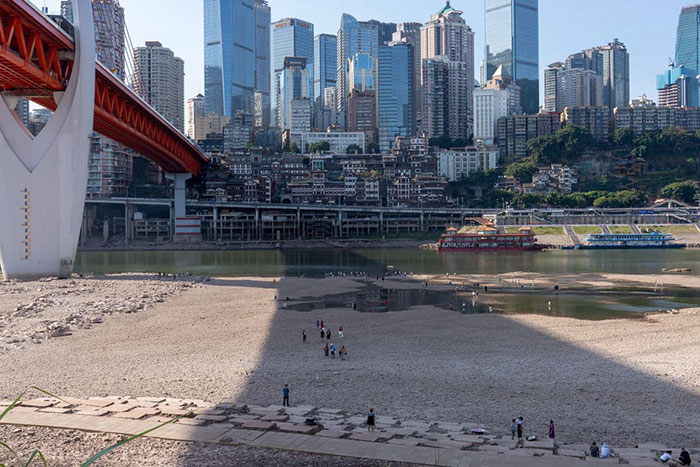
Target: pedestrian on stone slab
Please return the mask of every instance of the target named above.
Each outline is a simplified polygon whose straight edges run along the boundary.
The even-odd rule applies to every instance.
[[[303,342],[306,342],[307,340],[307,334],[306,330],[303,330],[302,337],[303,335]]]
[[[331,342],[330,349],[331,357],[334,358],[335,358],[336,348],[334,344],[332,343]]]
[[[374,430],[375,424],[375,420],[376,416],[373,409],[370,409],[369,413],[367,415],[367,425],[368,431],[373,432]]]
[[[339,353],[341,360],[345,360],[347,353],[345,346],[343,345],[340,350]]]
[[[516,425],[518,444],[520,446],[524,445],[523,440],[524,419],[521,415],[516,421]]]
[[[600,454],[600,450],[595,441],[591,443],[590,449],[591,457],[596,458],[598,458]]]
[[[328,343],[326,343],[324,347],[325,356],[328,357],[329,355],[329,353],[330,349]]]
[[[550,420],[548,431],[548,438],[554,440],[555,438],[555,428],[553,420]]]
[[[289,406],[289,396],[290,390],[287,383],[286,385],[282,388],[283,396],[283,406]]]
[[[516,425],[516,419],[512,419],[512,422],[510,426],[511,434],[511,439],[514,440],[516,435],[517,426]]]
[[[343,327],[341,325],[339,328],[339,337],[342,338],[344,337]]]

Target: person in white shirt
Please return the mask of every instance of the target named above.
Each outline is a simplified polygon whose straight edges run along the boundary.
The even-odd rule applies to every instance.
[[[670,461],[672,458],[672,452],[673,451],[669,450],[665,452],[659,457],[659,459],[662,463],[666,463]]]

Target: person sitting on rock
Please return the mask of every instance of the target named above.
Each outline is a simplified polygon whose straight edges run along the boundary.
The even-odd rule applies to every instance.
[[[599,447],[597,446],[596,442],[592,442],[591,446],[590,447],[590,453],[592,457],[597,458],[599,457],[600,453]]]
[[[665,464],[672,460],[672,452],[671,450],[667,450],[659,457],[659,461],[664,464]]]
[[[682,448],[678,461],[680,465],[684,465],[686,466],[691,465],[691,459],[688,451],[684,448]]]

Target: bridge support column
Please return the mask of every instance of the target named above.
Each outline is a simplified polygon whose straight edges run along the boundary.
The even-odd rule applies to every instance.
[[[95,52],[92,14],[90,2],[73,0],[76,50],[71,78],[62,96],[56,95],[57,109],[41,133],[34,138],[19,120],[4,98],[0,96],[0,265],[5,279],[32,279],[49,276],[68,277],[72,274],[83,216],[88,173],[89,135],[93,128],[95,85]]]
[[[201,229],[201,219],[194,217],[187,217],[186,208],[186,182],[193,176],[189,173],[171,173],[166,175],[167,179],[173,181],[174,203],[174,219],[170,219],[174,222],[174,236],[173,240],[177,242],[192,242],[201,241],[202,236]]]

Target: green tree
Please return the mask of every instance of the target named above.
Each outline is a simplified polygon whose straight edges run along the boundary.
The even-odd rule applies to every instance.
[[[362,148],[359,145],[355,144],[350,144],[346,149],[346,154],[358,154],[362,152]]]
[[[380,148],[378,144],[374,143],[369,143],[367,146],[367,152],[370,154],[379,154],[380,150]]]
[[[309,146],[309,153],[315,154],[330,151],[331,147],[329,142],[325,141],[320,141],[315,143],[314,143]]]
[[[297,154],[300,152],[298,147],[297,146],[296,142],[292,142],[289,147],[289,152],[294,153],[292,154]]]
[[[506,169],[505,175],[513,177],[520,183],[531,183],[533,175],[537,171],[537,167],[530,162],[518,162],[510,164]]]
[[[700,193],[700,191],[695,183],[687,181],[683,182],[678,182],[667,185],[661,190],[661,194],[663,197],[670,198],[690,204],[694,203]]]
[[[629,128],[627,127],[617,128],[612,137],[612,142],[614,146],[626,148],[631,146],[634,142],[634,132]]]

